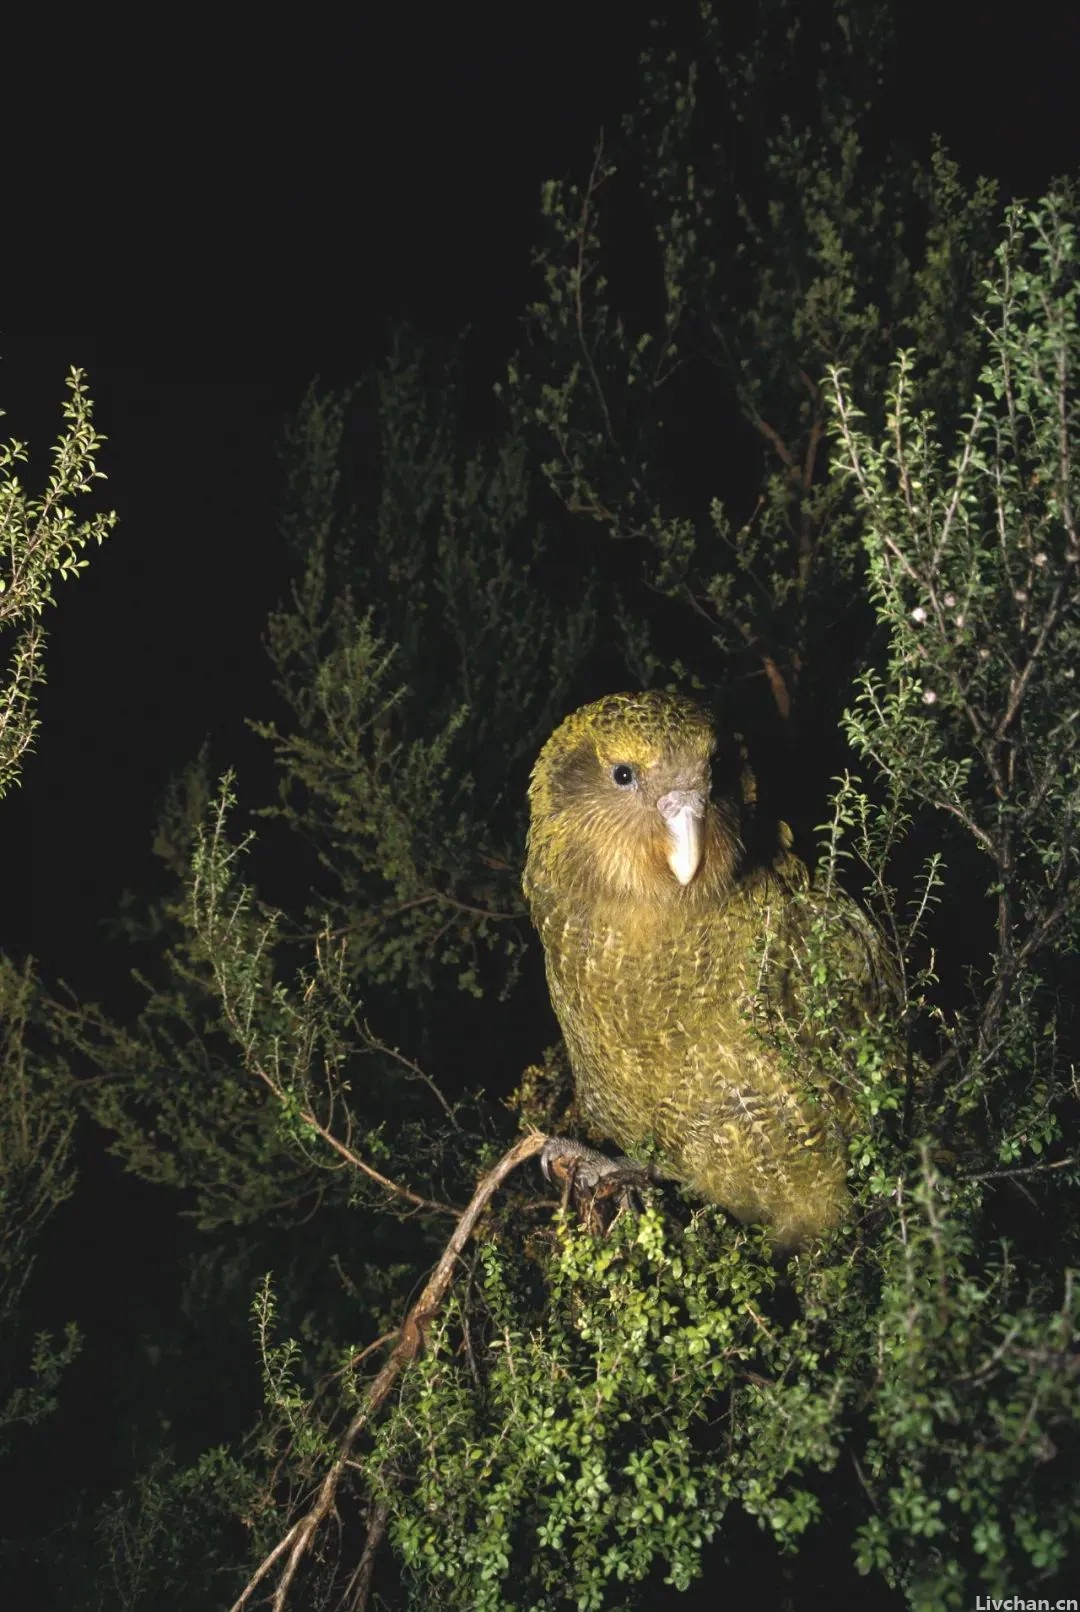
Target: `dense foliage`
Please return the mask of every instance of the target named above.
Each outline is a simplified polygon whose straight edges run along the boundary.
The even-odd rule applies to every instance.
[[[76,1108],[124,1165],[196,1219],[204,1251],[187,1255],[181,1315],[153,1347],[173,1373],[139,1427],[130,1482],[4,1548],[12,1571],[35,1571],[70,1608],[246,1605],[521,1609],[656,1607],[714,1574],[753,1574],[762,1604],[844,1604],[867,1575],[878,1598],[929,1610],[1062,1585],[1080,1524],[1075,1042],[1080,711],[1078,192],[1068,184],[1007,208],[936,148],[927,163],[868,154],[861,130],[888,52],[887,8],[837,4],[818,38],[803,38],[793,5],[768,4],[740,46],[706,7],[694,51],[659,43],[643,61],[641,104],[583,181],[547,185],[528,340],[507,368],[499,429],[478,440],[461,426],[457,374],[403,335],[378,373],[351,394],[310,393],[285,443],[285,529],[296,579],[267,636],[278,715],[255,723],[277,762],[278,798],[243,818],[244,784],[206,753],[178,780],[159,828],[160,894],[126,910],[118,932],[140,962],[144,1004],[135,1020],[48,993],[4,963],[4,1230],[21,1263],[40,1218],[72,1189],[64,1155]],[[810,927],[802,1020],[761,1027],[798,1078],[841,1085],[857,1118],[850,1155],[851,1219],[823,1243],[778,1265],[763,1234],[666,1187],[597,1236],[521,1169],[490,1176],[467,1221],[459,1215],[523,1124],[551,1132],[574,1121],[519,885],[528,766],[565,711],[618,685],[692,688],[742,733],[725,764],[757,821],[789,818],[819,874],[861,900],[885,938],[902,1003],[897,1020],[839,1032],[828,926]],[[47,1411],[73,1340],[40,1343],[10,1390],[8,1420]],[[230,1405],[196,1449],[178,1425],[202,1390],[180,1366],[186,1328]],[[62,568],[90,531],[69,523],[55,537]],[[79,389],[72,452],[93,458]],[[14,573],[34,538],[15,528]]]
[[[33,1425],[55,1408],[58,1382],[79,1349],[79,1331],[72,1321],[61,1336],[43,1331],[28,1339],[21,1302],[34,1265],[37,1242],[46,1223],[75,1188],[72,1153],[75,1107],[71,1075],[64,1061],[44,1054],[34,1032],[40,1016],[40,991],[33,967],[0,955],[0,1439],[5,1450],[12,1430]],[[54,600],[55,582],[69,579],[86,566],[85,548],[102,542],[116,521],[111,513],[76,514],[102,475],[96,463],[104,439],[96,429],[82,372],[71,370],[63,412],[63,428],[52,449],[43,488],[35,491],[29,444],[15,438],[0,444],[0,708],[0,797],[16,785],[39,728],[35,700],[45,676],[43,613]]]

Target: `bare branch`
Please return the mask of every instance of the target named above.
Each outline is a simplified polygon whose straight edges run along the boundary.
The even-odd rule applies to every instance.
[[[287,1552],[287,1560],[272,1599],[273,1612],[284,1612],[294,1579],[320,1528],[333,1509],[339,1484],[361,1434],[386,1401],[401,1373],[419,1357],[425,1342],[425,1327],[439,1311],[449,1291],[460,1258],[491,1198],[515,1168],[541,1151],[549,1138],[535,1131],[517,1141],[479,1183],[470,1202],[461,1216],[432,1274],[403,1323],[396,1348],[370,1385],[366,1399],[341,1438],[336,1459],[328,1470],[309,1510],[292,1526],[255,1571],[229,1612],[242,1612],[255,1590]],[[376,1505],[369,1520],[369,1540],[353,1581],[355,1612],[366,1605],[371,1572],[364,1559],[372,1558],[386,1524],[386,1510]],[[371,1534],[377,1534],[372,1547]]]

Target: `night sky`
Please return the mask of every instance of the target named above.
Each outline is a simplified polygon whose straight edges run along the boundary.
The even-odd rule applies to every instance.
[[[276,440],[310,381],[353,382],[381,355],[392,323],[406,315],[421,334],[442,343],[470,325],[466,375],[479,420],[518,336],[543,178],[586,170],[597,130],[633,103],[636,56],[650,7],[597,4],[508,7],[463,23],[403,11],[394,25],[290,16],[289,29],[260,20],[247,35],[194,32],[181,11],[154,17],[154,37],[76,38],[62,18],[21,64],[7,60],[4,297],[0,315],[0,394],[5,430],[43,448],[56,437],[67,366],[84,366],[107,442],[103,501],[121,514],[117,532],[51,614],[43,729],[20,791],[2,803],[8,867],[0,916],[0,943],[17,955],[31,947],[46,968],[90,994],[107,993],[117,965],[99,943],[99,922],[114,913],[121,890],[144,881],[163,786],[211,733],[216,761],[262,766],[242,718],[267,713],[269,694],[260,640],[267,611],[283,596],[290,570],[277,531]],[[1080,34],[1073,7],[1027,4],[1007,25],[978,8],[905,3],[900,68],[879,113],[881,126],[924,153],[936,128],[966,171],[997,174],[1008,190],[1033,192],[1080,160],[1074,98]],[[968,33],[939,31],[967,11]]]

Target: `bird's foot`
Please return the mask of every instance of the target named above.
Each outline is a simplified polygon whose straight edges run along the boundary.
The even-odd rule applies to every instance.
[[[562,1137],[551,1137],[539,1155],[541,1167],[547,1181],[563,1186],[564,1197],[572,1202],[585,1227],[594,1234],[607,1232],[619,1212],[629,1210],[641,1212],[643,1190],[658,1178],[656,1170],[625,1157],[612,1158],[575,1140]]]

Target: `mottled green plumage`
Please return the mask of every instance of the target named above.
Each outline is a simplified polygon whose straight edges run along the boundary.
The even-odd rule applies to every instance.
[[[848,1111],[838,1092],[812,1097],[761,1031],[763,1005],[799,1014],[800,937],[827,900],[812,890],[804,865],[779,844],[770,866],[750,866],[739,843],[735,804],[707,801],[714,734],[709,717],[689,700],[658,693],[612,695],[569,716],[541,751],[530,784],[531,817],[524,888],[542,940],[552,1001],[569,1051],[579,1104],[591,1125],[624,1148],[657,1142],[673,1174],[742,1219],[768,1225],[778,1245],[793,1246],[836,1224],[846,1205],[844,1131]],[[846,1001],[862,1010],[873,1005],[880,981],[875,934],[862,913],[843,896],[832,896],[826,909],[848,985]],[[691,841],[691,853],[673,847],[676,829]]]

